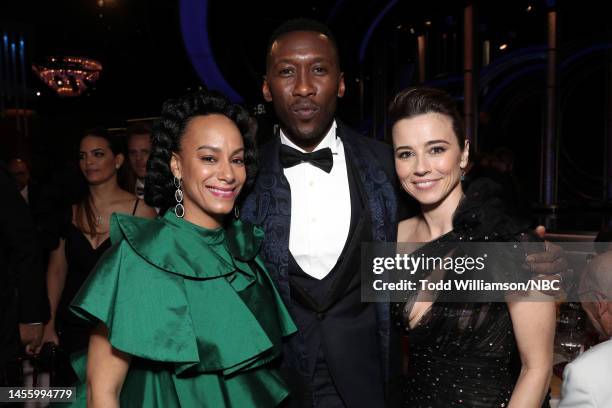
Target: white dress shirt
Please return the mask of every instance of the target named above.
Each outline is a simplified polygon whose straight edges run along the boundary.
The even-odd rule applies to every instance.
[[[22,197],[23,197],[27,204],[28,203],[29,205],[29,192],[28,185],[26,185],[22,190],[21,188],[20,193]]]
[[[144,188],[145,186],[144,181],[139,178],[136,179],[134,194],[140,199],[144,199]]]
[[[331,172],[327,173],[309,163],[303,163],[284,169],[284,174],[289,183],[291,191],[291,215],[289,249],[298,264],[305,273],[319,280],[328,275],[335,265],[345,245],[349,233],[351,216],[351,203],[345,155],[342,141],[336,135],[336,123],[334,122],[327,134],[314,151],[329,147],[333,155],[333,166]],[[281,143],[303,152],[306,152],[294,144],[280,131]]]

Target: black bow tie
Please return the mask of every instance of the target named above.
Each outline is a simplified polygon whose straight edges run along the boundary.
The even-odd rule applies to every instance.
[[[304,162],[307,162],[319,168],[328,173],[330,173],[333,166],[333,157],[331,149],[329,147],[318,150],[311,153],[303,153],[289,146],[282,144],[280,148],[280,162],[284,168],[288,168]]]

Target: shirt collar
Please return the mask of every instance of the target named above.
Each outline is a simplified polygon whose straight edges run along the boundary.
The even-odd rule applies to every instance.
[[[316,147],[313,151],[321,150],[321,149],[329,147],[334,155],[338,153],[338,140],[336,133],[336,129],[337,127],[335,119],[326,135]],[[282,129],[280,129],[280,140],[282,144],[286,145],[295,149],[301,152],[306,153],[306,151],[294,144],[284,133]]]

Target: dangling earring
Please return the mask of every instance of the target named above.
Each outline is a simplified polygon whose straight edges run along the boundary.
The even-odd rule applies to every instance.
[[[461,175],[460,179],[461,181],[465,181],[465,171],[462,167],[461,170]]]
[[[234,207],[234,215],[235,219],[239,219],[240,215],[240,211],[238,206],[236,204]]]
[[[185,211],[184,207],[182,203],[183,199],[183,192],[181,188],[182,183],[180,179],[175,176],[174,175],[173,181],[175,188],[176,186],[175,197],[176,203],[174,211],[177,218],[184,218]]]

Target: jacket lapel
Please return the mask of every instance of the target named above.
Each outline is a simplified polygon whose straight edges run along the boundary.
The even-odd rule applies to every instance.
[[[291,193],[288,181],[285,177],[279,159],[280,139],[277,137],[262,147],[260,158],[261,167],[252,192],[247,197],[242,208],[242,219],[264,228],[265,236],[261,253],[270,275],[277,284],[284,301],[289,305],[290,301],[288,273],[288,258],[289,236],[291,216]]]
[[[379,242],[395,241],[395,233],[397,206],[397,200],[396,195],[391,183],[384,170],[378,163],[379,158],[373,156],[371,152],[363,144],[359,137],[355,137],[343,124],[338,123],[338,135],[342,139],[344,148],[347,156],[352,161],[353,165],[357,170],[363,187],[368,197],[368,202],[372,224],[372,236],[374,241]]]

